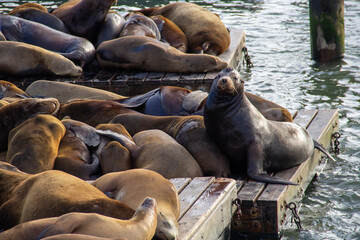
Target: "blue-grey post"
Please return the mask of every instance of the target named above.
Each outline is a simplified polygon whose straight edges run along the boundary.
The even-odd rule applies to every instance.
[[[342,58],[344,55],[345,50],[344,43],[344,0],[309,0],[310,18],[311,49],[312,55],[312,59],[320,62],[331,61],[335,59]]]

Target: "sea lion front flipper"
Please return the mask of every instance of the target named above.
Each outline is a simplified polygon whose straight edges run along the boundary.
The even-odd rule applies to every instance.
[[[67,233],[71,233],[78,228],[82,224],[81,219],[79,219],[73,216],[74,213],[70,213],[62,216],[58,218],[55,222],[47,227],[44,231],[40,233],[36,240],[55,235],[60,234]]]
[[[318,149],[320,151],[323,153],[329,158],[335,162],[337,161],[330,155],[330,154],[323,145],[318,142],[315,140],[313,140],[314,144],[314,148]]]
[[[247,153],[247,174],[251,179],[262,182],[275,184],[294,185],[299,185],[295,183],[294,182],[280,179],[279,179],[273,176],[264,173],[264,167],[265,155],[259,143],[254,143],[249,146]]]

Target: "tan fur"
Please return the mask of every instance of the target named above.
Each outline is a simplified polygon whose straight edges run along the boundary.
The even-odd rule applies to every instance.
[[[0,81],[0,96],[1,98],[8,97],[20,97],[17,95],[28,96],[25,92],[12,83],[7,81],[1,80]]]
[[[121,219],[130,219],[135,210],[120,202],[109,198],[99,190],[82,180],[64,172],[55,170],[50,170],[34,175],[14,172],[0,169],[0,204],[0,226],[7,229],[21,223],[37,219],[59,216],[71,212],[88,212],[97,213]]]
[[[128,36],[104,42],[97,47],[96,55],[100,66],[105,67],[116,68],[135,69],[144,71],[165,72],[204,72],[219,71],[223,69],[227,66],[227,63],[216,57],[206,54],[186,54],[169,45],[148,37],[142,36]]]
[[[111,197],[124,203],[134,208],[147,196],[155,199],[157,203],[158,214],[157,223],[156,237],[162,239],[177,239],[178,231],[178,226],[177,222],[180,212],[180,204],[177,192],[173,184],[156,172],[144,169],[134,169],[126,171],[106,174],[94,181],[92,185],[104,192],[110,192]]]
[[[25,3],[16,7],[9,12],[9,15],[13,15],[15,14],[19,11],[24,10],[22,9],[34,8],[42,11],[47,13],[48,12],[46,7],[43,6],[39,4],[35,3],[32,3],[28,2],[30,3]]]

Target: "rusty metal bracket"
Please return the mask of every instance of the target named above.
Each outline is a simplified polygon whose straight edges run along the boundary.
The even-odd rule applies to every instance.
[[[293,222],[294,221],[297,226],[298,229],[301,230],[302,230],[301,221],[297,211],[297,205],[293,202],[291,202],[286,206],[291,210],[292,214],[291,222]]]
[[[336,155],[338,155],[340,153],[340,149],[339,147],[340,143],[338,139],[342,136],[341,135],[339,132],[334,132],[331,137],[332,141],[331,143],[332,147],[332,152]]]
[[[240,220],[242,216],[241,205],[242,202],[241,199],[237,198],[233,201],[234,206],[235,204],[237,208],[236,210],[237,218]]]
[[[248,51],[246,47],[244,47],[243,46],[242,51],[244,54],[243,65],[246,61],[246,64],[247,68],[251,68],[253,67],[253,63],[251,61],[250,57],[248,53]]]

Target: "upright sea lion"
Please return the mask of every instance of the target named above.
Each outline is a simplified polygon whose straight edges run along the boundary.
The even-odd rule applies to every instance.
[[[72,119],[80,121],[88,124],[91,126],[95,127],[100,124],[104,123],[108,123],[117,115],[123,113],[136,113],[136,111],[129,109],[125,107],[121,104],[117,102],[108,100],[86,100],[82,101],[81,100],[77,101],[73,101],[66,104],[62,105],[57,116],[61,119],[68,115]]]
[[[83,37],[87,39],[92,42],[95,42],[98,31],[104,22],[107,14],[115,1],[116,0],[75,0],[73,1],[65,2],[52,12],[52,14],[62,20],[69,29],[71,33],[77,36]]]
[[[12,83],[7,81],[1,80],[0,81],[0,99],[7,97],[16,97],[25,98],[29,97],[25,92]]]
[[[169,43],[169,44],[182,52],[186,53],[187,51],[187,45],[188,45],[186,36],[180,28],[174,23],[170,20],[160,15],[155,15],[157,16],[151,16],[151,19],[155,22],[159,29],[161,36],[161,41]]]
[[[92,179],[96,174],[99,169],[99,158],[94,154],[92,152],[90,148],[98,146],[100,143],[100,136],[96,133],[96,129],[84,123],[70,119],[64,119],[61,121],[66,128],[66,132],[63,138],[61,139],[59,147],[58,154],[55,160],[54,169],[61,170],[85,180]]]
[[[107,15],[104,22],[101,27],[98,33],[97,38],[95,45],[97,47],[104,41],[112,40],[113,39],[119,37],[122,30],[125,24],[125,20],[121,15],[114,11],[110,11]]]
[[[135,36],[145,36],[153,38],[159,40],[161,39],[161,35],[159,30],[157,26],[154,21],[150,18],[140,13],[130,13],[127,18],[124,27],[121,32],[120,37],[137,35]]]
[[[157,203],[157,208],[158,212],[157,217],[157,227],[155,235],[158,238],[166,240],[167,239],[177,239],[178,233],[178,225],[177,221],[180,214],[180,204],[178,195],[176,189],[171,181],[168,180],[156,172],[144,169],[132,169],[125,171],[106,174],[91,183],[94,186],[103,192],[110,192],[110,197],[120,201],[135,209],[143,199],[147,196],[155,199]]]
[[[312,154],[314,149],[314,142],[309,133],[303,128],[295,123],[271,121],[266,119],[250,102],[247,98],[244,91],[244,81],[242,81],[239,73],[231,68],[225,68],[214,80],[204,110],[204,118],[206,129],[208,133],[230,159],[231,168],[233,173],[246,172],[249,177],[255,180],[269,183],[288,184],[295,184],[290,181],[281,180],[267,174],[267,172],[278,171],[286,169],[302,163],[308,159]]]
[[[80,67],[76,66],[73,62],[59,54],[49,51],[43,48],[21,42],[7,41],[0,41],[0,52],[2,53],[0,57],[0,73],[7,74],[7,75],[24,76],[46,74],[64,76],[79,76],[83,70]]]
[[[65,33],[69,33],[68,29],[62,21],[55,16],[49,13],[38,8],[30,7],[26,7],[22,6],[24,7],[18,8],[17,7],[10,12],[9,15],[15,16],[32,21],[43,24],[49,27],[54,29]]]
[[[155,129],[153,130],[148,130],[137,133],[133,137],[134,141],[139,148],[135,153],[131,152],[134,168],[143,168],[155,171],[168,179],[172,178],[189,177],[191,178],[203,176],[202,170],[199,165],[189,152],[174,139],[163,131]]]
[[[0,169],[0,204],[0,226],[4,229],[8,229],[18,224],[37,219],[59,216],[71,212],[75,212],[98,213],[103,215],[120,219],[130,219],[134,213],[134,210],[121,202],[109,198],[103,193],[88,183],[76,177],[61,171],[51,170],[34,175],[22,173],[17,173],[12,171]]]
[[[115,68],[136,69],[144,71],[165,72],[208,72],[221,70],[227,66],[227,63],[216,57],[205,54],[187,54],[180,51],[175,48],[170,46],[155,39],[143,36],[128,36],[104,42],[97,47],[97,59],[100,66],[105,67]]]
[[[42,24],[24,19],[14,16],[0,14],[0,24],[1,30],[7,40],[12,41],[23,42],[41,47],[60,54],[68,58],[82,67],[94,60],[95,52],[95,48],[88,40],[65,33],[56,30]]]
[[[150,239],[154,234],[156,226],[156,202],[151,198],[146,198],[141,205],[139,205],[131,219],[127,220],[120,220],[115,218],[109,217],[94,213],[82,213],[76,212],[70,213],[57,217],[38,219],[20,224],[4,232],[0,233],[0,238],[4,240],[14,240],[25,239],[29,240],[36,239],[60,239],[64,240],[69,239],[75,240],[82,239],[126,239],[146,239]],[[71,233],[71,236],[65,234],[66,233]],[[47,236],[55,236],[53,237],[45,237]],[[78,236],[74,238],[72,236]]]
[[[208,54],[219,55],[225,51],[230,46],[230,35],[228,30],[219,17],[219,16],[196,4],[185,2],[175,2],[162,7],[156,7],[145,9],[138,11],[145,15],[150,16],[157,15],[161,15],[173,21],[186,35],[188,40],[188,47],[190,52],[199,53],[203,52]]]
[[[59,108],[60,104],[56,99],[52,98],[44,99],[29,98],[27,99],[22,99],[6,105],[0,108],[0,152],[1,152],[7,149],[8,139],[8,135],[11,130],[26,120],[39,114],[56,114]]]
[[[154,116],[142,114],[133,114],[121,114],[115,117],[111,122],[116,123],[121,123],[128,130],[130,134],[134,135],[139,132],[151,129],[160,129],[168,134],[189,151],[201,168],[204,175],[220,177],[230,177],[230,170],[229,161],[212,139],[208,135],[205,128],[204,121],[202,116]]]
[[[61,138],[65,135],[65,128],[61,121],[49,114],[41,114],[25,121],[10,131],[8,139],[8,149],[6,157],[6,161],[10,163],[25,172],[33,174],[48,170],[53,169]]]

